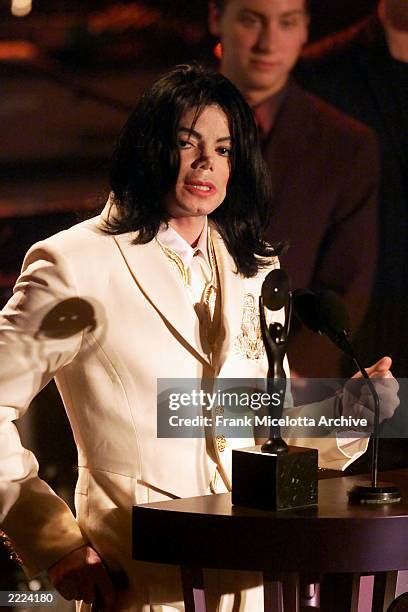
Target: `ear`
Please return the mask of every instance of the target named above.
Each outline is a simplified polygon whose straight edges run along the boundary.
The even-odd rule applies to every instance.
[[[386,11],[385,2],[384,0],[380,0],[378,4],[377,11],[380,21],[384,24],[386,17]]]
[[[208,7],[208,25],[210,33],[214,36],[220,38],[220,26],[221,12],[219,8],[214,0],[209,0]]]
[[[305,33],[303,42],[303,46],[307,44],[309,37],[310,20],[310,16],[311,15],[307,14],[305,16]]]

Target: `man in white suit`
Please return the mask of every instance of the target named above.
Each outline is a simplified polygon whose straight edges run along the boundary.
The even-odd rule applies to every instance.
[[[163,610],[162,604],[171,602],[179,610],[180,591],[177,570],[134,562],[131,558],[131,507],[136,503],[229,490],[230,442],[220,436],[195,439],[158,439],[156,435],[157,378],[168,378],[265,377],[267,365],[262,343],[257,310],[248,309],[249,297],[255,305],[264,277],[277,264],[276,251],[261,240],[270,196],[252,114],[236,89],[223,76],[192,67],[180,67],[161,79],[145,94],[126,125],[118,142],[111,174],[112,194],[102,214],[33,246],[27,255],[15,291],[0,320],[0,497],[3,526],[31,576],[46,568],[54,585],[66,599],[82,600],[80,610],[97,601],[105,609],[118,611]],[[33,397],[54,375],[63,399],[78,448],[79,477],[76,492],[77,518],[37,475],[37,460],[21,444],[12,421],[24,413]],[[357,441],[342,447],[332,438],[305,442],[319,447],[321,465],[341,468],[364,450],[365,442]],[[383,419],[397,406],[395,383],[380,390],[386,400]],[[390,378],[390,360],[386,357],[371,368],[371,374]],[[113,576],[126,574],[128,587],[115,592]],[[226,576],[222,592],[232,592],[243,587]],[[254,583],[248,574],[245,587]],[[350,409],[345,395],[344,410]]]

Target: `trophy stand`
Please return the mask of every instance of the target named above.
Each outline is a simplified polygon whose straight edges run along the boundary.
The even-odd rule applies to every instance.
[[[282,416],[286,389],[286,376],[283,365],[286,352],[292,308],[292,298],[286,273],[279,269],[269,273],[264,281],[259,303],[261,332],[268,360],[268,370],[266,386],[270,398],[279,398],[279,402],[271,401],[268,408],[269,438],[264,444],[232,451],[232,504],[237,505],[249,506],[268,509],[274,511],[317,504],[318,450],[292,446],[288,446],[281,436],[279,420]],[[285,308],[285,325],[275,322],[266,324],[265,309],[275,311]]]

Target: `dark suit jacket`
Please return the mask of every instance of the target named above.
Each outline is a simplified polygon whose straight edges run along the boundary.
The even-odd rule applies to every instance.
[[[408,66],[391,59],[383,29],[377,15],[373,14],[352,28],[324,40],[306,49],[304,58],[297,69],[297,76],[305,86],[339,108],[373,128],[378,136],[381,150],[381,175],[379,217],[379,256],[373,296],[366,318],[355,341],[355,347],[365,363],[376,360],[380,355],[387,354],[393,357],[393,372],[396,377],[408,377],[408,147],[408,110],[406,104],[408,97]],[[407,436],[408,427],[404,384],[402,388],[401,403],[393,418],[381,425],[381,436],[398,436],[380,440],[379,469],[404,468],[407,464],[408,441]],[[358,472],[370,470],[369,451],[348,470]],[[401,80],[396,79],[396,70],[405,70],[405,89]]]
[[[342,296],[350,312],[353,330],[357,329],[363,317],[369,300],[375,264],[376,244],[376,207],[378,179],[378,153],[375,137],[369,129],[345,116],[291,82],[276,118],[274,126],[264,146],[264,156],[270,169],[274,193],[271,224],[266,234],[269,241],[289,240],[290,248],[281,258],[282,267],[290,274],[293,287],[331,288]],[[334,377],[340,375],[341,354],[328,340],[299,327],[295,325],[289,351],[291,368],[306,377]]]
[[[365,361],[374,360],[382,354],[392,355],[394,376],[408,377],[408,150],[408,110],[406,104],[408,93],[408,66],[392,60],[388,50],[383,29],[376,15],[372,15],[356,26],[307,49],[297,74],[305,86],[345,112],[366,123],[377,132],[381,149],[382,178],[380,191],[379,224],[379,263],[374,289],[374,295],[365,323],[357,340],[357,346]],[[405,91],[396,87],[395,71],[405,69]]]

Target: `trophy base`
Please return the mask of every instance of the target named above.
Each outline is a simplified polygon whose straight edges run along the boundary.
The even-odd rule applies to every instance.
[[[352,504],[384,504],[397,503],[401,501],[401,493],[398,488],[390,483],[380,482],[374,487],[367,483],[362,483],[355,485],[352,489],[348,491],[349,503]]]
[[[232,450],[232,504],[265,509],[276,511],[312,505],[316,505],[318,500],[318,451],[314,449],[290,446],[287,453],[279,454],[272,454],[261,452],[260,446]]]

